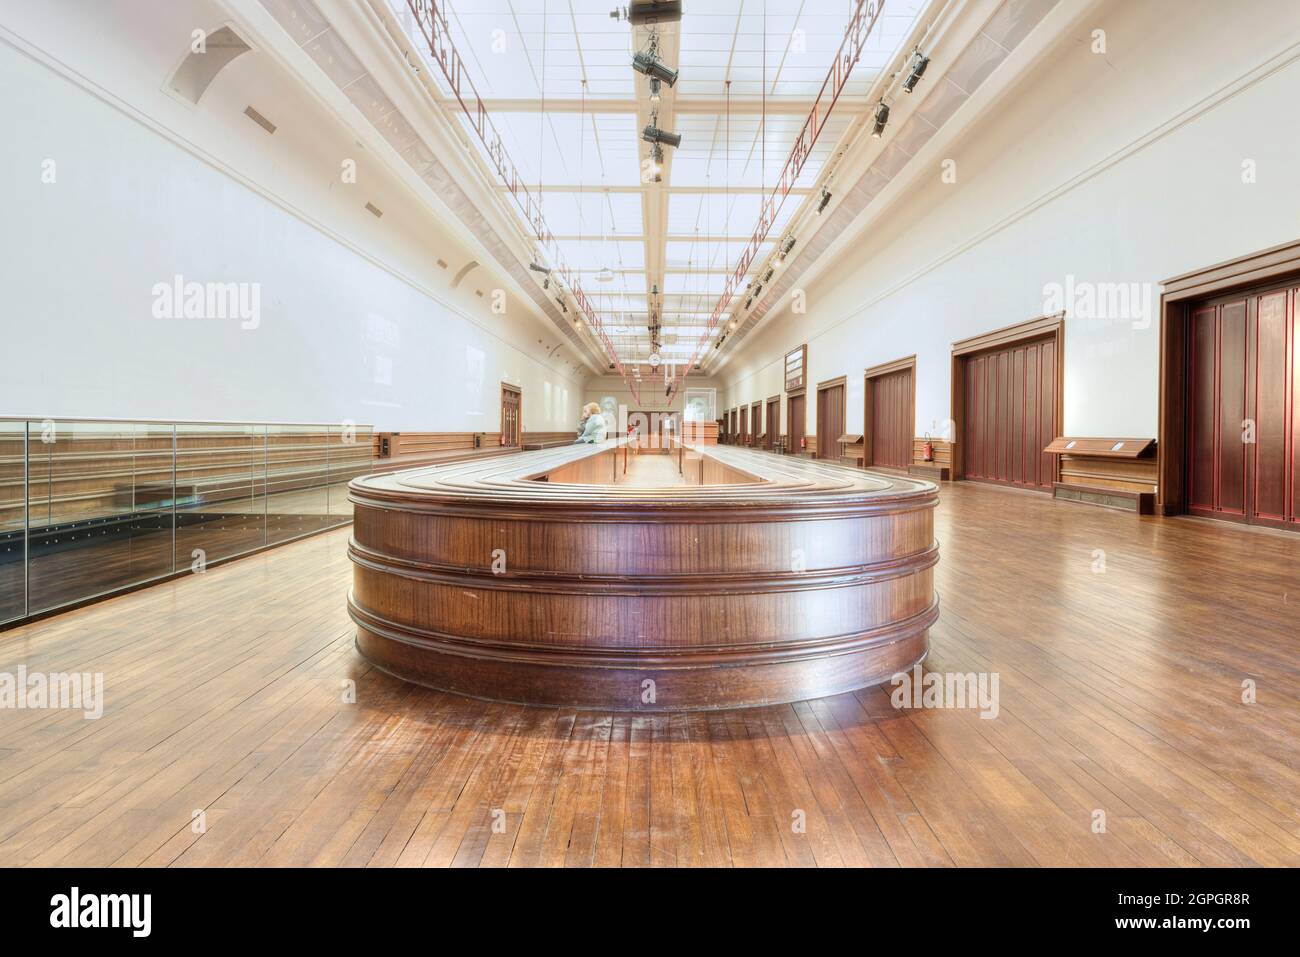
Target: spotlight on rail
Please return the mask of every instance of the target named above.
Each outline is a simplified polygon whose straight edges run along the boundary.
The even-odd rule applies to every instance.
[[[629,5],[620,8],[616,7],[610,14],[611,19],[626,20],[635,25],[678,22],[681,18],[682,10],[681,0],[634,0]]]
[[[649,85],[649,98],[651,102],[657,103],[661,101],[661,80],[655,77],[651,77]]]
[[[875,115],[872,136],[878,138],[881,136],[887,124],[890,112],[890,108],[882,98],[878,105]]]
[[[924,74],[929,63],[929,58],[921,54],[919,49],[913,51],[912,68],[909,75],[902,84],[903,91],[910,94]]]
[[[540,265],[535,260],[529,263],[529,270],[546,275],[550,274],[551,270],[550,268]]]
[[[633,60],[633,68],[638,72],[666,83],[670,88],[674,86],[678,78],[678,71],[666,65],[654,50],[639,51],[635,54]]]
[[[817,207],[816,212],[819,215],[824,212],[831,200],[832,196],[831,192],[824,187]]]
[[[642,135],[644,141],[657,145],[661,144],[676,148],[680,146],[681,140],[680,134],[662,130],[652,123],[644,128]]]

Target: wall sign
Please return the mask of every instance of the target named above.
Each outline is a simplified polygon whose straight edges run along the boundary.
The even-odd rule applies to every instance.
[[[789,392],[796,391],[806,387],[807,345],[805,344],[784,355],[784,391]]]

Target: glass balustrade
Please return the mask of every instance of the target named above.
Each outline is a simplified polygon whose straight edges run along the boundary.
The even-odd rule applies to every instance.
[[[210,563],[347,524],[352,518],[346,483],[371,469],[372,427],[324,424],[213,423],[0,418],[0,624],[44,613],[181,573],[201,571]]]

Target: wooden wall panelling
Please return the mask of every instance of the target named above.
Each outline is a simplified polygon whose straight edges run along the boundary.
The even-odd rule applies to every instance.
[[[1138,514],[1153,514],[1157,478],[1156,441],[1144,438],[1061,437],[1055,439],[1047,448],[1060,457],[1060,480],[1053,485],[1055,498],[1132,511]]]
[[[933,460],[926,461],[924,451],[926,437],[917,437],[913,439],[912,452],[912,461],[908,468],[908,473],[913,476],[936,482],[950,481],[953,475],[952,463],[954,444],[931,436],[929,440],[933,450]]]

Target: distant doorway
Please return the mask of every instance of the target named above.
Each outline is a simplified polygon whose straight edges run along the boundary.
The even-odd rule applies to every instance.
[[[766,426],[766,449],[774,450],[781,441],[780,396],[774,396],[767,399]]]
[[[839,440],[845,433],[846,412],[845,405],[845,378],[841,377],[837,379],[819,383],[817,393],[817,437],[816,450],[818,459],[837,462],[842,454],[842,445]]]
[[[501,446],[519,447],[521,443],[521,417],[522,393],[520,388],[510,384],[501,383]]]
[[[915,355],[907,358],[868,369],[865,374],[864,441],[865,467],[908,469],[912,459],[915,422]]]
[[[787,451],[791,454],[798,454],[804,450],[806,430],[806,398],[803,392],[789,396],[787,413],[789,442]]]

